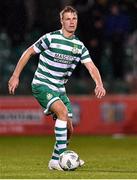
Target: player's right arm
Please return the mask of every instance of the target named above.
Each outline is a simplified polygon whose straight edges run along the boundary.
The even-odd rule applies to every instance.
[[[8,87],[9,91],[10,94],[14,94],[15,93],[15,89],[18,87],[19,83],[19,78],[22,71],[25,66],[29,60],[32,55],[36,54],[36,52],[34,50],[33,46],[30,47],[24,52],[19,60],[13,73],[8,83]]]

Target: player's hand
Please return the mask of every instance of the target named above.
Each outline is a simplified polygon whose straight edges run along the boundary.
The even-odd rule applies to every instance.
[[[103,86],[96,86],[95,89],[95,94],[97,98],[102,98],[104,95],[105,97],[106,91]]]
[[[13,94],[14,96],[15,90],[18,86],[19,82],[19,78],[13,75],[12,75],[8,83],[9,94]]]

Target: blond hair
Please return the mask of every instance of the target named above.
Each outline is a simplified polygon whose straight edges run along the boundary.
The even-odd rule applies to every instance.
[[[66,6],[60,13],[60,20],[62,20],[65,13],[67,12],[76,13],[77,16],[78,14],[78,13],[76,9],[75,9],[71,6]]]

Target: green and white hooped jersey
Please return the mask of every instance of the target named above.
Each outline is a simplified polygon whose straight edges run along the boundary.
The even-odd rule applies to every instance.
[[[71,38],[67,38],[63,36],[62,30],[59,30],[54,32],[48,33],[42,36],[37,42],[33,44],[33,47],[36,53],[40,53],[38,67],[35,73],[32,83],[34,85],[45,85],[49,87],[51,89],[58,92],[65,92],[65,88],[64,84],[65,84],[75,68],[79,62],[84,63],[91,61],[88,50],[87,49],[81,41],[75,36]]]

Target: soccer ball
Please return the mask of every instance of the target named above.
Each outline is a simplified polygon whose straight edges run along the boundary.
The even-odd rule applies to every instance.
[[[80,162],[79,155],[75,152],[71,150],[67,150],[65,151],[60,155],[59,159],[59,163],[62,169],[66,171],[69,171],[74,170],[80,166]]]

